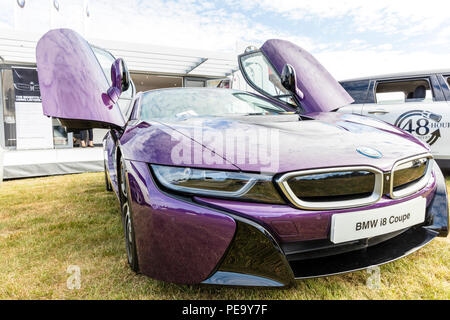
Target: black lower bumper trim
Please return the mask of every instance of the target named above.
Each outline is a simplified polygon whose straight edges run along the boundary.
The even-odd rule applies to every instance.
[[[359,250],[331,256],[305,260],[293,261],[289,262],[294,274],[295,278],[306,278],[330,275],[364,269],[371,266],[383,264],[403,257],[417,250],[427,244],[439,234],[435,231],[429,230],[423,227],[412,228],[396,237],[382,243]]]
[[[288,286],[293,283],[294,276],[290,268],[287,260],[281,249],[269,233],[262,227],[248,220],[238,217],[234,217],[236,222],[236,234],[225,255],[214,274],[204,281],[203,284],[216,284],[236,286],[279,287]]]

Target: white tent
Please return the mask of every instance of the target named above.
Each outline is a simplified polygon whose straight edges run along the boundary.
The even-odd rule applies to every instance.
[[[201,76],[218,78],[228,76],[238,69],[236,55],[217,52],[170,47],[154,46],[155,45],[111,41],[95,39],[87,39],[91,44],[105,49],[111,52],[114,56],[124,58],[130,71],[171,74],[190,76]],[[41,35],[21,32],[13,32],[5,30],[0,30],[0,60],[7,62],[35,63],[35,50],[36,44]]]
[[[157,46],[152,45],[110,41],[94,39],[86,39],[93,45],[107,50],[117,57],[123,58],[127,64],[130,72],[137,74],[154,74],[158,77],[173,76],[183,79],[199,78],[204,80],[211,79],[220,79],[228,76],[238,69],[236,55],[217,52]],[[91,150],[69,149],[49,149],[21,150],[7,149],[4,155],[4,175],[5,179],[11,178],[90,171],[103,171],[103,154],[101,148],[95,148]],[[35,50],[37,42],[42,35],[17,31],[0,30],[0,65],[25,66],[23,65],[35,66]],[[3,131],[3,106],[0,102],[0,131]],[[3,132],[0,132],[0,139],[3,139]],[[103,135],[95,134],[101,139]]]

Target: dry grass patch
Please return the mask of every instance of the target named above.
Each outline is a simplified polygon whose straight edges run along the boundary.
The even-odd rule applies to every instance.
[[[103,173],[82,174],[9,181],[4,182],[0,189],[0,298],[5,299],[237,299],[450,299],[449,275],[450,271],[449,250],[450,238],[440,238],[408,257],[381,267],[381,284],[379,289],[369,289],[365,283],[370,275],[365,270],[337,276],[296,281],[295,286],[286,290],[236,289],[219,287],[183,286],[160,282],[132,272],[127,266],[119,208],[114,194],[104,191]],[[66,271],[69,265],[78,265],[81,271],[81,290],[67,290],[66,282],[69,275]]]

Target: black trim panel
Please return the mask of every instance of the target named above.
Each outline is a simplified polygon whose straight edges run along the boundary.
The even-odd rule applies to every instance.
[[[290,264],[296,278],[306,278],[323,276],[349,272],[364,269],[371,266],[384,264],[396,260],[414,252],[428,243],[437,236],[437,232],[431,231],[421,227],[412,228],[395,238],[364,249],[331,256],[305,260],[291,261]]]
[[[217,284],[239,286],[245,285],[242,279],[250,275],[254,277],[251,286],[267,286],[270,282],[275,284],[270,286],[287,286],[291,285],[294,277],[283,252],[271,235],[263,228],[249,221],[245,222],[237,217],[236,222],[236,231],[235,236],[227,252],[216,271],[212,276],[203,282],[206,284]],[[218,274],[226,274],[230,275],[228,278],[215,276]]]

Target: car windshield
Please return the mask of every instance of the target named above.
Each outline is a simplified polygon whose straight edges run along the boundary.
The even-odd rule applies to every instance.
[[[193,89],[182,88],[178,89],[167,89],[150,91],[145,93],[142,98],[141,109],[141,119],[149,121],[162,118],[169,119],[177,119],[182,120],[188,118],[200,116],[219,116],[242,115],[265,115],[284,114],[289,111],[264,99],[248,93],[233,90],[223,89]]]

